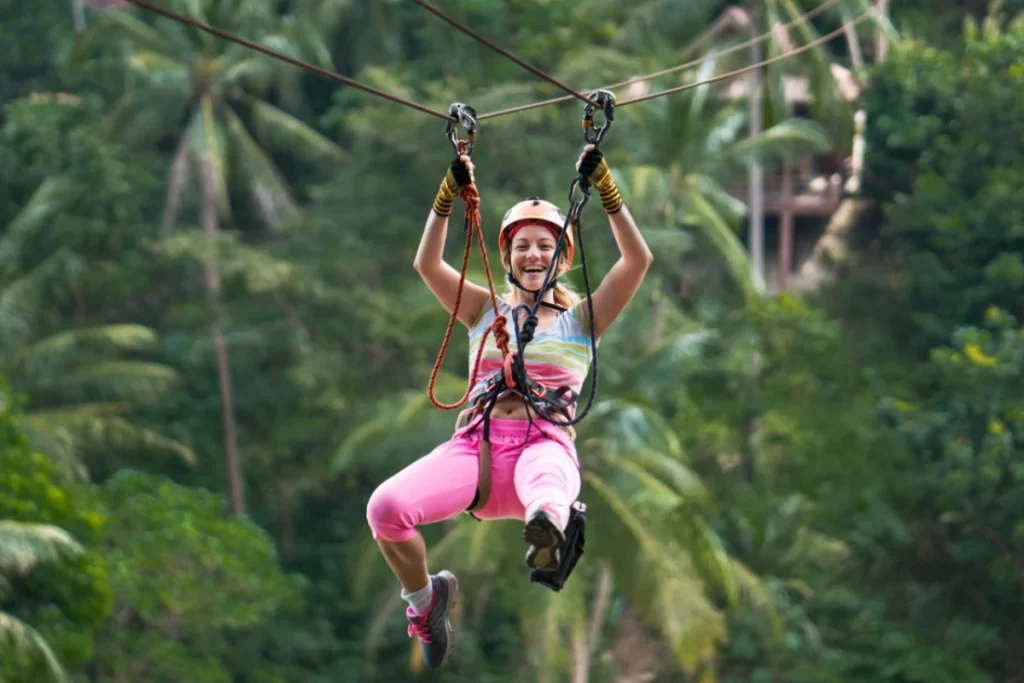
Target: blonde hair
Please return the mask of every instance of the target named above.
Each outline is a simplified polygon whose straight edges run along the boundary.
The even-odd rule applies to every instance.
[[[554,301],[558,305],[566,309],[570,309],[580,303],[584,299],[569,285],[558,282],[552,289]],[[532,304],[534,301],[519,301],[519,289],[506,280],[506,288],[501,297],[511,306],[515,306],[519,304]],[[511,270],[510,252],[507,248],[502,253],[502,263],[507,273]],[[557,276],[561,277],[571,268],[562,257],[559,261]]]

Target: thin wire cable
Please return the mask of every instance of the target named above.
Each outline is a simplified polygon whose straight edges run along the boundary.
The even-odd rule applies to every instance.
[[[360,89],[383,98],[444,120],[458,123],[454,118],[414,102],[398,97],[327,70],[270,49],[248,40],[154,5],[144,0],[126,0],[139,7],[170,19],[193,27],[221,38],[244,46],[345,85]]]
[[[569,87],[537,68],[527,63],[508,51],[500,47],[471,29],[448,16],[423,0],[412,0],[413,3],[418,5],[429,11],[454,27],[538,76],[543,79],[555,85],[570,94],[570,99],[575,98],[599,108],[599,104]]]
[[[703,80],[685,84],[677,87],[618,102],[616,108],[649,100],[666,95],[681,92],[686,90],[742,75],[751,71],[774,64],[811,49],[840,35],[848,28],[853,27],[867,19],[869,15],[875,12],[875,8],[866,10],[853,20],[846,22],[838,28],[809,43],[766,60]]]
[[[720,51],[672,67],[601,87],[604,90],[612,90],[666,75],[697,66],[709,60],[719,58],[767,40],[777,30],[787,30],[798,24],[805,23],[840,1],[838,0],[827,0],[794,20],[781,25],[772,30]],[[573,100],[569,95],[554,98],[486,113],[478,116],[479,121]],[[705,34],[691,45],[688,51],[695,49],[707,41],[710,36]]]

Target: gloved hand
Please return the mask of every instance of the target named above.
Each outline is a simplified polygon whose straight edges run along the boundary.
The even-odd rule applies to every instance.
[[[613,176],[600,150],[595,145],[587,144],[578,159],[576,165],[577,170],[585,176],[599,191],[605,211],[609,214],[617,212],[621,207],[623,203]]]
[[[433,211],[441,216],[449,216],[455,198],[463,188],[475,182],[473,174],[474,166],[469,156],[464,154],[453,160],[440,186],[433,204]]]

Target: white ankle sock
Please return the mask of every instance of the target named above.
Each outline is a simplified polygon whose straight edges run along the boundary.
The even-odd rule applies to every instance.
[[[414,612],[419,615],[426,613],[430,606],[433,596],[433,591],[432,580],[428,580],[427,584],[423,587],[410,593],[406,592],[403,588],[401,596],[412,606]]]

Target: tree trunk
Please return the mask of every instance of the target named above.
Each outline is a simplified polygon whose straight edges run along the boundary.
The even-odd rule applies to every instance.
[[[787,157],[783,162],[782,199],[782,213],[780,223],[779,272],[779,290],[784,292],[789,288],[793,254],[794,228],[793,195],[793,168],[791,160]]]
[[[853,229],[858,223],[862,214],[872,204],[866,200],[849,198],[842,201],[838,209],[831,218],[822,237],[818,241],[809,257],[792,281],[794,288],[806,292],[815,290],[822,284],[833,279],[838,269],[849,261],[849,242]]]
[[[611,592],[612,584],[612,570],[606,562],[602,562],[599,571],[597,586],[591,610],[589,629],[586,635],[579,633],[574,636],[573,643],[573,683],[589,683],[590,664],[597,651],[601,633],[601,629]]]
[[[221,318],[219,297],[221,284],[215,261],[211,259],[204,264],[204,279],[209,299],[215,313],[215,320],[211,330],[211,337],[215,355],[221,406],[221,416],[230,504],[233,514],[240,516],[245,514],[244,488],[236,442],[234,405],[233,401],[229,349],[221,328]],[[201,225],[206,237],[212,241],[216,238],[218,230],[218,216],[214,189],[215,185],[214,172],[205,158],[200,163]]]
[[[84,7],[84,0],[71,0],[71,4],[73,16],[73,20],[76,33],[80,33],[84,31],[86,27],[86,23]]]
[[[280,483],[276,486],[278,494],[278,506],[281,527],[279,544],[282,565],[286,568],[290,567],[294,557],[294,523],[292,509],[292,496],[288,487],[284,483]]]
[[[748,171],[749,231],[749,249],[757,282],[764,282],[764,191],[763,168],[759,160],[752,160],[749,165]],[[749,74],[750,89],[749,94],[749,136],[754,138],[762,133],[762,69],[752,69]],[[760,62],[763,58],[760,42],[750,46],[751,64]],[[757,20],[752,20],[750,26],[752,38],[756,37]]]

